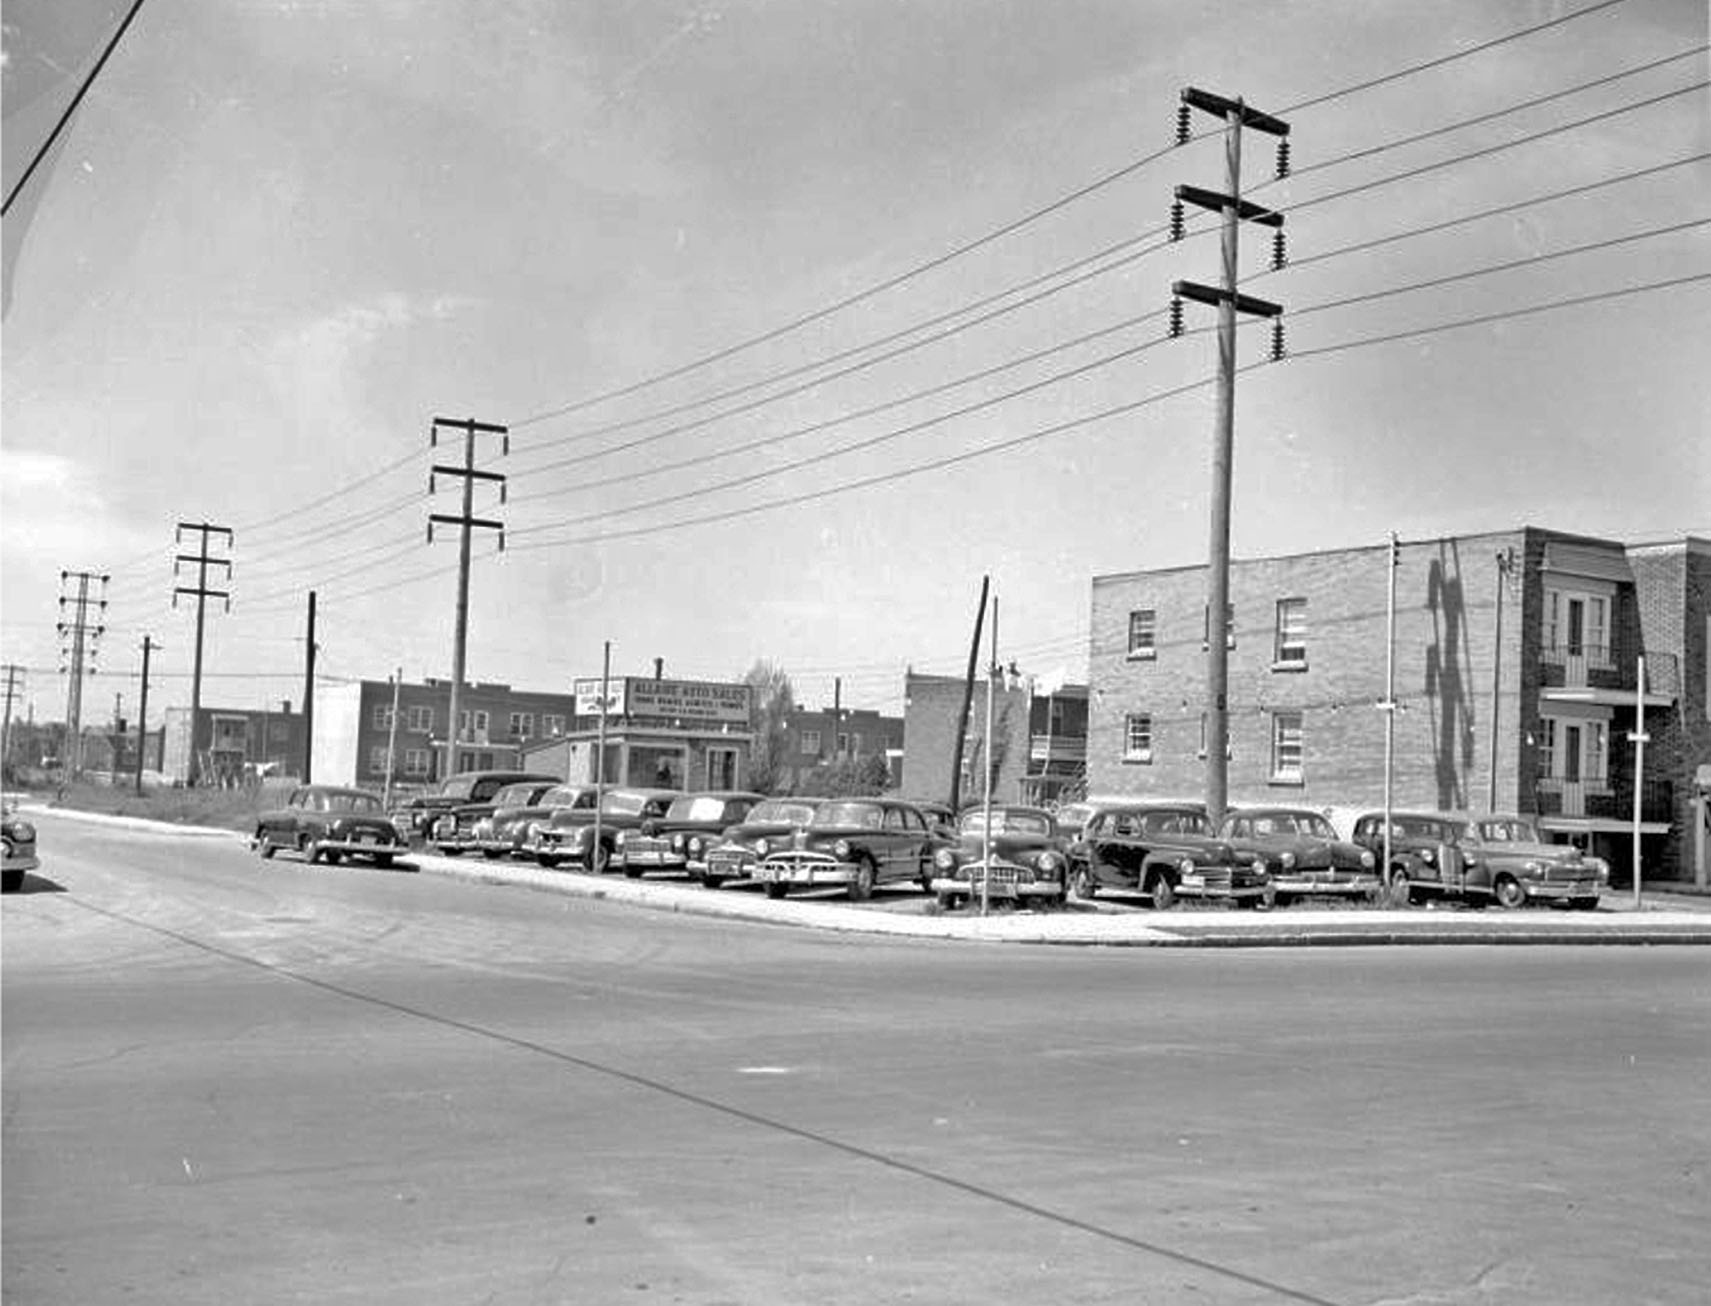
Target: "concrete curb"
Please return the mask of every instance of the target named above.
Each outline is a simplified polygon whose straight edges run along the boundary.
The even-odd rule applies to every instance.
[[[1711,910],[1657,909],[1560,914],[1542,908],[1519,912],[1324,909],[1265,913],[1167,913],[1114,912],[1091,908],[1060,913],[992,916],[895,914],[815,899],[772,900],[741,889],[712,890],[689,884],[593,876],[573,870],[549,870],[520,863],[447,857],[436,852],[412,851],[396,867],[473,882],[517,887],[682,914],[851,934],[996,943],[1093,947],[1252,948],[1484,945],[1645,945],[1711,945]],[[248,844],[248,836],[237,831],[35,805],[33,812],[163,835],[225,838]]]

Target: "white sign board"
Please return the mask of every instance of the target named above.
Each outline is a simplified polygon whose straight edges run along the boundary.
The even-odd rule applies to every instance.
[[[597,677],[590,679],[578,679],[573,682],[573,692],[575,699],[575,712],[578,717],[598,717],[601,712],[600,703],[602,679]],[[626,711],[625,696],[627,680],[622,677],[612,677],[608,683],[608,699],[606,707],[607,715],[621,715]]]

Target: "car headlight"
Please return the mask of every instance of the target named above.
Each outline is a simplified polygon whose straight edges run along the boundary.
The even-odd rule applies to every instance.
[[[1376,864],[1374,856],[1370,850],[1363,850],[1360,855],[1360,863],[1363,868],[1368,869],[1372,869]]]
[[[1297,860],[1296,855],[1293,851],[1287,850],[1282,853],[1280,860],[1281,866],[1285,869],[1289,869],[1295,867]]]
[[[1525,874],[1534,875],[1541,874],[1544,870],[1543,864],[1537,861],[1528,861],[1523,864],[1522,870]]]
[[[1036,866],[1039,871],[1045,873],[1054,873],[1062,866],[1062,859],[1055,851],[1045,851],[1037,859]]]
[[[832,851],[835,859],[839,861],[846,861],[851,857],[851,844],[846,839],[840,839],[835,842]]]
[[[32,824],[25,821],[15,821],[12,828],[12,837],[21,842],[33,842],[36,838],[36,831]]]
[[[948,871],[954,869],[957,863],[956,853],[951,848],[940,848],[934,855],[934,863],[937,868]]]
[[[626,841],[628,832],[624,831],[619,831],[615,837],[615,846],[621,848],[623,847]]]
[[[705,845],[703,840],[698,836],[688,839],[686,845],[687,851],[690,856],[700,856]]]
[[[1195,863],[1191,857],[1184,857],[1178,864],[1178,869],[1181,874],[1186,875],[1190,875],[1194,873],[1195,869]]]
[[[1427,865],[1431,865],[1435,864],[1436,858],[1436,854],[1435,850],[1429,848],[1421,851],[1420,858],[1423,864]]]
[[[754,850],[757,856],[764,858],[768,853],[770,849],[770,844],[767,838],[763,837],[755,841]]]
[[[684,850],[686,843],[685,836],[680,832],[673,835],[670,842],[671,849],[675,852],[680,852]]]

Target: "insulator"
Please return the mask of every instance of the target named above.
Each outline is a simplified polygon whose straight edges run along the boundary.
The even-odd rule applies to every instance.
[[[1185,215],[1183,203],[1179,200],[1172,203],[1170,219],[1170,238],[1172,242],[1180,241],[1184,238],[1185,230]]]
[[[1271,361],[1281,361],[1286,354],[1283,318],[1279,317],[1273,320],[1271,347]]]
[[[1290,174],[1290,144],[1287,138],[1280,138],[1276,149],[1276,178],[1281,179],[1287,178]]]
[[[1280,228],[1274,231],[1273,241],[1272,262],[1272,270],[1281,270],[1287,263],[1286,241],[1284,230]]]
[[[1186,144],[1190,137],[1190,120],[1191,110],[1189,105],[1185,103],[1180,103],[1177,110],[1176,135],[1176,145]]]
[[[1174,338],[1184,335],[1184,316],[1183,303],[1180,297],[1173,296],[1169,308],[1169,335]]]

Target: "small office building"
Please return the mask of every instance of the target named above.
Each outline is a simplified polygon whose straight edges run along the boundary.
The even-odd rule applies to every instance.
[[[601,678],[579,679],[574,684],[574,724],[563,736],[534,741],[522,751],[521,762],[526,769],[557,775],[570,782],[591,783],[602,778],[606,783],[690,791],[745,788],[752,735],[750,720],[751,688],[748,684],[615,676],[608,681],[605,721],[601,726]],[[604,766],[598,763],[604,746]]]

